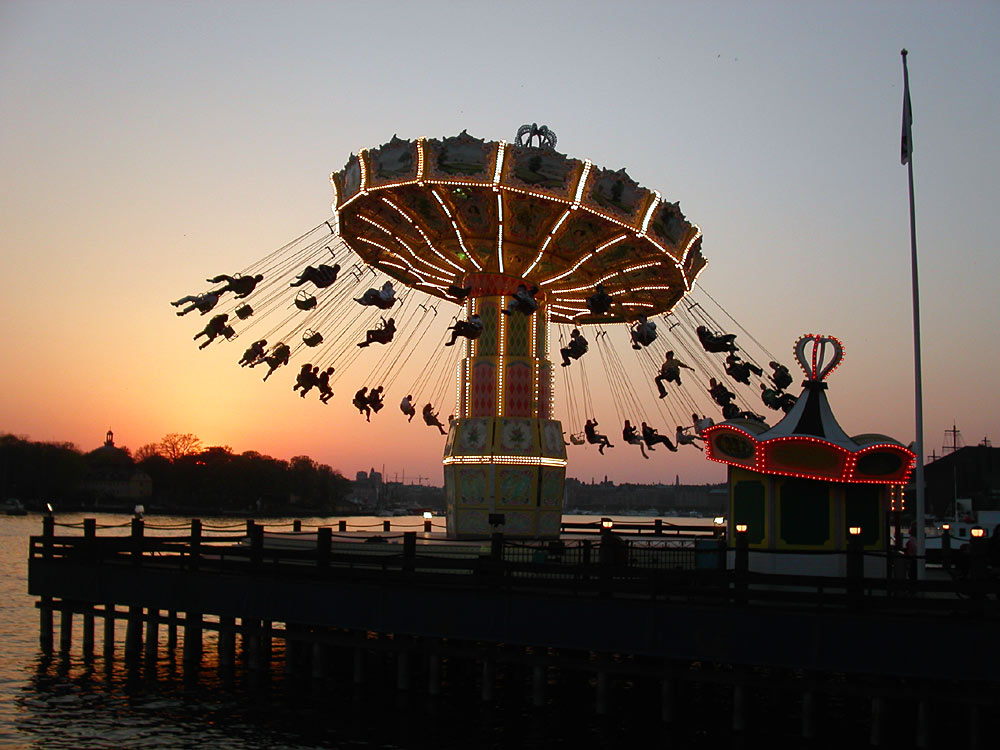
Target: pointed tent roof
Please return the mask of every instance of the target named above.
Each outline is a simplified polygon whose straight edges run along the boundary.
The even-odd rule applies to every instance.
[[[808,334],[796,342],[795,355],[807,378],[802,392],[793,408],[773,427],[741,420],[728,420],[705,430],[708,447],[706,458],[763,473],[847,482],[902,483],[907,480],[916,456],[898,441],[883,435],[870,433],[850,437],[837,422],[826,395],[827,385],[825,378],[842,362],[844,351],[841,342],[833,337]]]

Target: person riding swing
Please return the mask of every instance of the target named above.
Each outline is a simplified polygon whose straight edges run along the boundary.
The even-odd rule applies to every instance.
[[[588,443],[598,445],[599,453],[604,454],[604,447],[614,448],[606,436],[596,432],[597,420],[587,419],[584,428],[584,432]]]
[[[657,337],[656,325],[654,321],[650,321],[644,316],[640,316],[631,330],[630,336],[632,343],[632,348],[638,350],[645,346],[649,346]]]
[[[483,324],[481,318],[478,314],[471,314],[467,320],[463,321],[462,320],[456,321],[454,326],[449,327],[451,334],[451,339],[444,346],[452,346],[459,336],[472,340],[478,339],[483,331]]]
[[[642,455],[645,460],[649,458],[645,450],[644,444],[641,436],[637,432],[637,430],[627,418],[624,422],[623,431],[623,440],[627,443],[639,446]]]
[[[566,367],[570,365],[570,360],[576,360],[583,356],[588,350],[589,346],[587,341],[576,327],[571,331],[570,340],[567,346],[560,349],[560,353],[563,360],[561,366]]]
[[[386,344],[392,341],[396,330],[394,318],[389,317],[388,321],[381,317],[382,324],[378,328],[366,330],[366,336],[365,341],[358,343],[357,346],[362,348],[367,347],[372,343],[377,343]]]
[[[297,287],[301,286],[307,282],[311,282],[318,288],[326,288],[332,285],[336,280],[341,267],[338,263],[331,266],[321,264],[316,267],[309,265],[295,278],[297,279],[289,284],[290,287]]]
[[[533,286],[529,289],[526,284],[520,283],[508,303],[507,307],[501,310],[502,314],[507,315],[516,312],[529,316],[537,310],[538,306],[538,302],[535,298],[539,290],[537,286]]]

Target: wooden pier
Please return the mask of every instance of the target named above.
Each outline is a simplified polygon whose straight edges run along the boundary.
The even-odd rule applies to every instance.
[[[624,535],[590,529],[591,534],[538,543],[509,541],[500,535],[478,542],[449,542],[430,531],[347,532],[344,525],[276,533],[250,520],[239,531],[215,532],[195,520],[183,531],[151,535],[140,518],[132,521],[128,536],[100,534],[93,518],[57,536],[53,518],[44,519],[43,534],[30,540],[29,594],[39,597],[41,647],[48,650],[70,651],[77,622],[85,655],[93,654],[99,622],[104,658],[113,660],[120,635],[125,659],[154,659],[160,650],[180,647],[184,664],[240,665],[249,672],[271,670],[276,643],[283,645],[284,669],[315,678],[366,682],[374,658],[391,660],[397,689],[440,695],[449,671],[474,669],[482,700],[493,701],[499,682],[515,674],[535,707],[574,674],[591,684],[591,710],[600,715],[613,710],[616,686],[630,680],[657,687],[660,722],[677,721],[679,694],[711,684],[728,691],[733,732],[752,724],[756,694],[777,689],[797,692],[803,738],[818,734],[817,707],[823,696],[848,696],[868,702],[871,744],[881,745],[886,734],[886,702],[904,700],[913,708],[916,747],[930,747],[929,705],[941,703],[963,712],[967,746],[976,747],[982,734],[978,717],[1000,700],[999,582],[975,564],[969,579],[919,581],[865,577],[861,550],[850,550],[844,578],[759,574],[749,570],[747,546],[738,539],[731,549],[708,528],[695,535],[662,528]]]

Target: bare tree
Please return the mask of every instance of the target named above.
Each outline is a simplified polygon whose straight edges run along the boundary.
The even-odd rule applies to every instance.
[[[189,433],[181,434],[175,433],[171,433],[164,436],[159,444],[159,453],[170,460],[173,461],[188,455],[199,453],[201,450],[201,440],[196,436]]]
[[[160,445],[159,443],[150,443],[143,445],[137,449],[134,455],[134,458],[137,463],[145,460],[153,456],[158,456],[162,455]]]

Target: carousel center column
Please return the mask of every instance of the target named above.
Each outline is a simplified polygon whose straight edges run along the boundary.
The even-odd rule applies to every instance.
[[[507,300],[524,280],[492,273],[469,274],[464,284],[473,288],[466,302],[466,316],[479,315],[484,329],[476,340],[466,340],[465,356],[458,365],[456,418],[450,426],[443,460],[447,509],[447,526],[449,538],[484,538],[495,532],[519,538],[558,538],[560,529],[566,460],[561,424],[552,418],[552,365],[548,358],[548,315],[543,295],[539,293],[537,310],[529,316],[517,311],[503,315]]]

